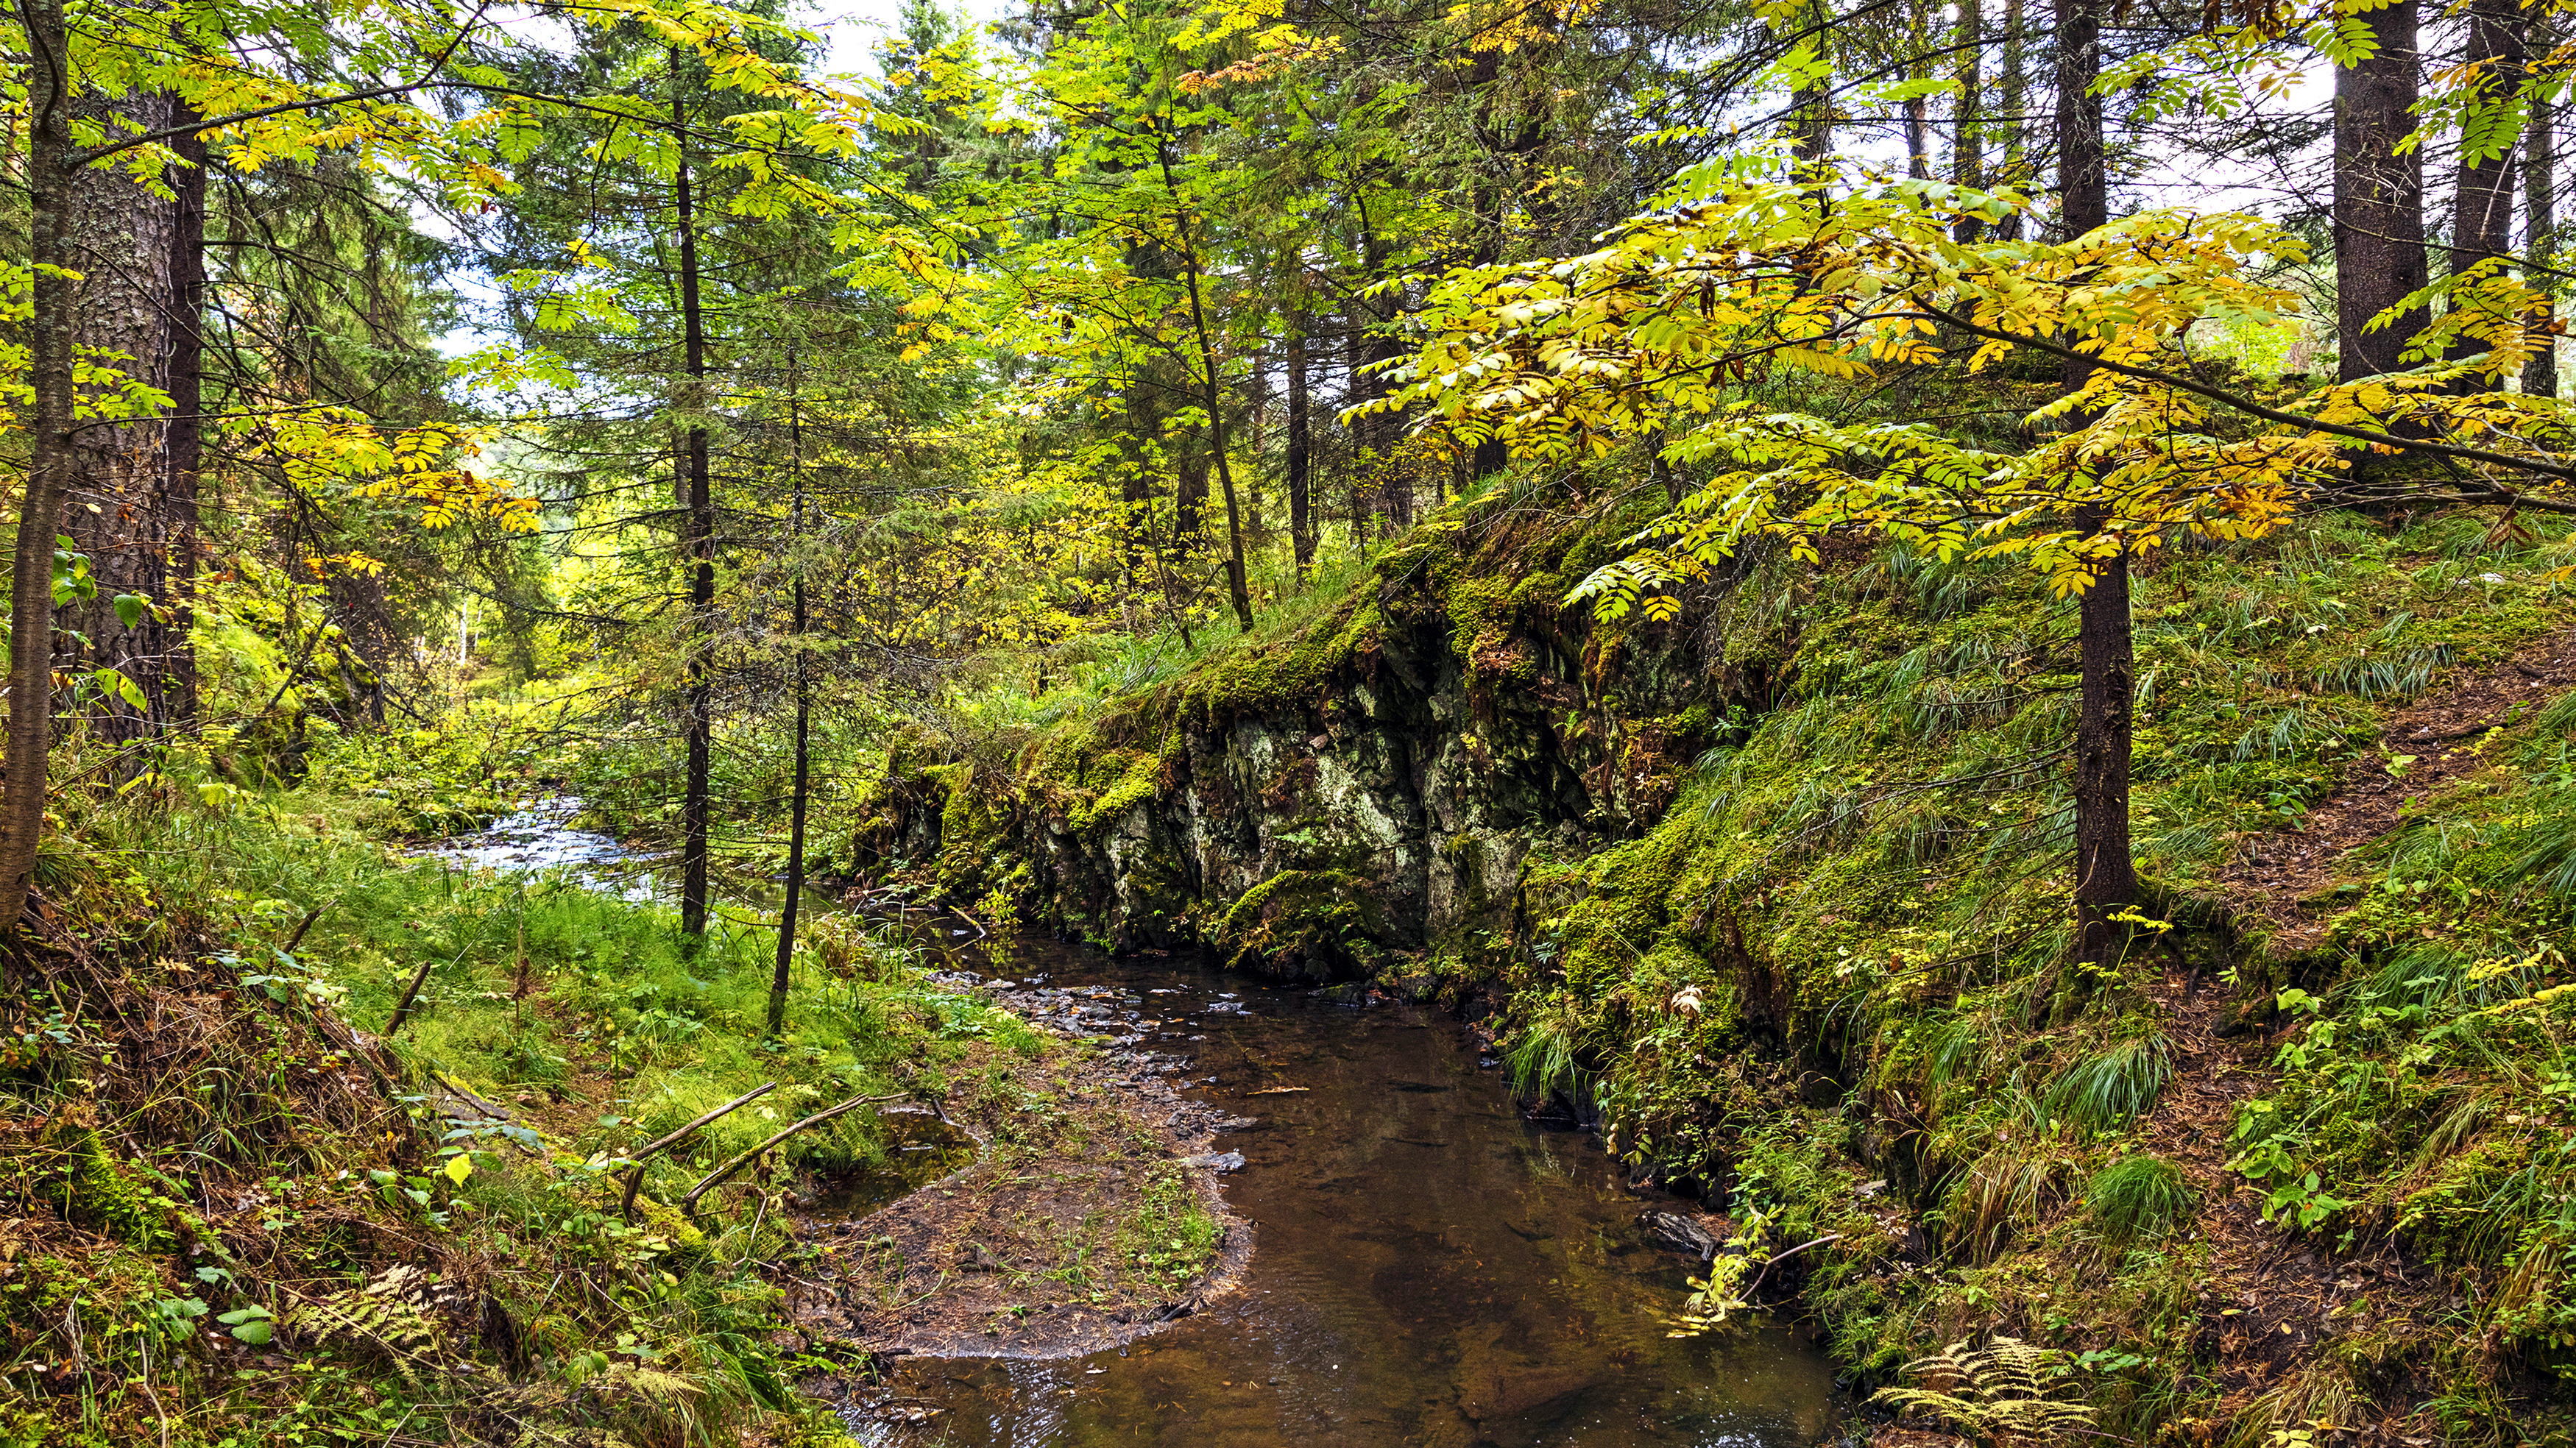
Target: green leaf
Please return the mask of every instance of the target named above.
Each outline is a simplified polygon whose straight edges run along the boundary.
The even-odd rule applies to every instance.
[[[123,593],[115,596],[113,606],[115,614],[121,624],[130,629],[138,627],[148,611],[150,601],[140,594]]]
[[[274,1313],[265,1306],[251,1305],[221,1314],[216,1320],[230,1329],[233,1336],[242,1342],[255,1346],[266,1346],[272,1339],[274,1328]]]

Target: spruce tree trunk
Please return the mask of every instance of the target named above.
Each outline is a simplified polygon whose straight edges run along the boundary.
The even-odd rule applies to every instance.
[[[2524,172],[2527,250],[2531,265],[2525,269],[2526,283],[2543,297],[2532,323],[2543,330],[2554,324],[2554,299],[2558,283],[2547,269],[2556,266],[2555,185],[2555,104],[2545,92],[2533,96],[2525,143]],[[2522,386],[2525,394],[2554,398],[2560,393],[2556,335],[2546,333],[2539,338],[2537,349],[2524,363]],[[2555,47],[2555,37],[2545,24],[2533,36],[2533,49],[2545,53]]]
[[[1475,240],[1470,255],[1471,265],[1492,265],[1503,259],[1512,198],[1521,185],[1521,173],[1541,144],[1542,132],[1534,115],[1525,115],[1506,137],[1498,108],[1501,102],[1500,49],[1476,51],[1471,62],[1469,84],[1476,93],[1475,135],[1490,165],[1476,179]],[[1505,471],[1509,462],[1508,446],[1499,436],[1478,440],[1471,449],[1467,467],[1471,478],[1479,479]],[[1532,15],[1554,18],[1545,7],[1536,7]],[[1404,508],[1390,507],[1390,516],[1400,516]]]
[[[171,265],[174,320],[169,371],[170,414],[165,434],[166,500],[164,512],[169,524],[168,599],[168,662],[160,695],[168,728],[193,733],[200,715],[193,633],[197,554],[199,546],[199,490],[203,453],[205,239],[208,147],[202,135],[192,134],[170,143],[185,167],[173,178],[179,209]],[[173,123],[188,124],[202,118],[182,106]],[[382,718],[382,689],[375,691],[376,718]]]
[[[2102,99],[2095,88],[2099,78],[2100,32],[2095,0],[2061,0],[2056,35],[2056,139],[2059,152],[2059,234],[2062,239],[2077,239],[2108,221],[2106,154]]]
[[[2457,184],[2447,274],[2458,278],[2484,262],[2505,256],[2510,252],[2517,173],[2512,138],[2495,154],[2464,155]],[[2525,70],[2524,22],[2520,8],[2509,0],[2479,0],[2468,11],[2469,36],[2466,57],[2483,102],[2492,106],[2509,100],[2520,88]],[[2451,344],[2448,357],[2457,361],[2487,350],[2485,343],[2464,336]],[[2464,395],[2484,389],[2489,379],[2472,375],[2452,382],[2451,391]],[[2453,308],[2475,307],[2492,312],[2463,294],[2453,293]]]
[[[68,274],[80,265],[70,235],[77,168],[70,118],[68,33],[61,0],[23,0],[20,8],[29,49],[27,76],[30,149],[26,174],[31,218],[29,253],[34,270],[27,336],[30,370],[29,455],[13,564],[6,781],[0,781],[0,915],[14,935],[24,923],[42,825],[49,753],[52,694],[52,565],[60,503],[73,468],[75,291]]]
[[[2094,88],[2099,76],[2099,23],[2093,0],[2060,0],[2056,38],[2056,137],[2060,170],[2058,232],[2061,241],[2076,239],[2108,223],[2107,162],[2101,97]],[[2062,384],[2069,392],[2085,386],[2093,367],[2088,360],[2070,357],[2062,365]]]
[[[1831,103],[1829,18],[1820,6],[1811,11],[1816,30],[1810,41],[1823,64],[1813,78],[1802,84],[1791,96],[1793,115],[1793,156],[1800,176],[1821,204],[1831,188],[1822,165],[1831,151],[1833,114]]]
[[[1297,582],[1302,589],[1309,575],[1316,545],[1311,493],[1311,420],[1305,319],[1302,312],[1290,316],[1291,333],[1287,345],[1287,414],[1286,467],[1292,543]]]
[[[1983,189],[1987,183],[1984,158],[1983,55],[1984,35],[1981,0],[1959,0],[1956,31],[1958,96],[1956,101],[1952,173],[1954,183],[1964,188]],[[1962,243],[1975,241],[1982,234],[1982,223],[1974,218],[1962,218],[1954,234]]]
[[[1999,101],[2002,120],[2002,182],[2017,188],[2027,182],[2025,156],[2028,127],[2024,113],[2028,98],[2025,68],[2026,20],[2024,0],[2005,0]],[[2018,211],[2001,222],[1997,233],[2004,240],[2021,240],[2024,222]]]
[[[1205,507],[1208,495],[1209,460],[1206,453],[1185,445],[1185,449],[1175,461],[1175,518],[1174,529],[1176,564],[1196,553],[1205,529]]]
[[[138,686],[146,701],[139,710],[108,694],[92,705],[96,733],[121,749],[156,738],[167,717],[166,682],[173,642],[164,618],[147,608],[130,628],[118,618],[114,600],[125,594],[168,605],[172,522],[168,506],[166,417],[154,416],[113,424],[93,422],[75,431],[72,465],[65,482],[62,530],[88,559],[97,592],[58,611],[66,664],[85,669],[113,667]],[[119,359],[100,359],[139,383],[167,393],[178,307],[173,275],[180,205],[157,195],[120,167],[83,167],[74,176],[72,237],[80,268],[75,346]],[[114,135],[120,126],[156,132],[172,125],[176,110],[167,96],[129,96],[118,100],[81,102],[76,109]],[[140,752],[132,752],[113,771],[122,778],[140,765]]]
[[[2337,280],[2338,378],[2344,383],[2401,369],[2404,347],[2430,320],[2423,307],[2411,308],[2383,327],[2371,328],[2371,320],[2428,284],[2420,150],[2398,151],[2417,124],[2413,111],[2421,90],[2417,0],[2398,0],[2353,17],[2369,29],[2378,49],[2367,59],[2335,72],[2333,240]]]
[[[670,58],[674,134],[682,153],[675,179],[687,406],[693,418],[685,436],[686,495],[684,551],[689,565],[690,587],[683,729],[687,757],[682,820],[682,931],[692,937],[704,936],[709,912],[709,821],[713,679],[714,585],[714,525],[707,432],[702,420],[707,407],[705,346],[691,169],[680,80],[680,53],[673,47]]]
[[[1930,123],[1928,98],[1915,94],[1903,102],[1904,128],[1909,156],[1908,175],[1911,180],[1925,181],[1931,179],[1934,172],[1930,150]]]

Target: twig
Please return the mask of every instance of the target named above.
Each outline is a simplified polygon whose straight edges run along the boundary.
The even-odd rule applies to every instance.
[[[1840,1239],[1844,1233],[1831,1233],[1782,1252],[1766,1260],[1741,1295],[1749,1301],[1772,1266],[1810,1248]]]
[[[420,966],[411,979],[396,1006],[382,1035],[389,1040],[405,1022],[430,972],[433,958],[425,956]],[[451,965],[462,958],[465,949],[461,949],[451,960]]]
[[[621,1215],[631,1220],[635,1201],[645,1166],[653,1155],[683,1140],[702,1127],[774,1090],[779,1083],[772,1081],[722,1106],[704,1114],[664,1137],[648,1144],[637,1152],[628,1174],[621,1202]]]
[[[282,953],[291,955],[309,930],[323,914],[337,904],[342,897],[335,895],[310,911],[280,949]]]
[[[793,1124],[752,1148],[730,1159],[698,1182],[684,1197],[681,1204],[684,1211],[695,1216],[695,1202],[705,1193],[728,1178],[746,1164],[797,1133],[843,1114],[860,1106],[909,1099],[907,1092],[890,1095],[854,1097]]]
[[[170,1430],[167,1412],[152,1385],[150,1378],[149,1346],[147,1341],[140,1345],[142,1371],[139,1382],[143,1392],[153,1407],[159,1422],[160,1448],[169,1448]]]

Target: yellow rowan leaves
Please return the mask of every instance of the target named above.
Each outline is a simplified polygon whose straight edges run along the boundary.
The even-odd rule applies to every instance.
[[[1908,181],[1817,200],[1811,178],[1711,171],[1583,257],[1457,272],[1434,283],[1423,315],[1429,338],[1391,374],[1399,386],[1362,411],[1408,411],[1417,424],[1504,438],[1521,455],[1559,462],[1595,453],[1617,437],[1664,431],[1666,460],[1707,470],[1703,486],[1575,591],[1608,615],[1669,610],[1674,589],[1758,536],[1779,540],[1801,557],[1833,529],[1873,530],[1943,557],[2020,559],[2062,596],[2084,592],[2109,558],[2146,553],[2179,537],[2253,539],[2277,527],[2316,485],[2348,468],[2357,440],[2325,429],[2527,439],[2559,424],[2556,404],[2496,390],[2461,399],[2446,389],[2468,366],[2323,389],[2254,427],[2241,407],[2221,427],[2191,373],[2186,335],[2200,323],[2272,325],[2298,314],[2300,299],[2268,277],[2305,254],[2295,237],[2252,215],[2142,212],[2067,243],[1957,239],[1967,218],[1987,223],[2025,204],[2018,196]],[[2019,453],[1984,452],[1919,423],[1848,424],[1726,397],[1730,383],[1784,373],[1857,381],[1891,365],[1989,367],[2017,349],[2054,347],[2100,362],[2084,386],[2031,414],[2042,441]],[[2498,268],[2459,280],[2443,323],[2418,346],[2436,354],[2461,337],[2483,346],[2489,372],[2515,367],[2531,348],[2536,301]]]

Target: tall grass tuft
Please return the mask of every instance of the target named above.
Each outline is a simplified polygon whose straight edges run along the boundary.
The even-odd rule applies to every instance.
[[[2172,1073],[2171,1043],[2161,1034],[2148,1034],[2125,1041],[2074,1062],[2051,1083],[2041,1104],[2048,1119],[2087,1131],[2102,1132],[2125,1129],[2151,1108]]]
[[[2092,1176],[2086,1195],[2086,1212],[2108,1248],[2115,1255],[2134,1245],[2162,1240],[2189,1214],[2195,1197],[2177,1166],[2151,1154],[2137,1153],[2113,1163]]]

